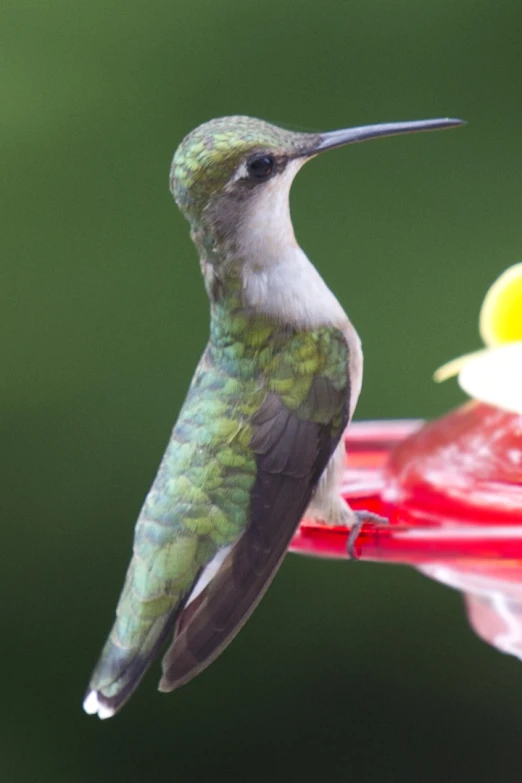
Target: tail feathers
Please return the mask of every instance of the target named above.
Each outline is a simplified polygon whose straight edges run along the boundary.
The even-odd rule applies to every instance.
[[[162,616],[152,623],[150,629],[137,647],[125,648],[115,643],[112,633],[103,650],[99,661],[92,675],[83,704],[84,710],[89,714],[97,714],[100,719],[106,719],[116,714],[132,695],[173,628],[177,612],[173,611],[170,615]]]

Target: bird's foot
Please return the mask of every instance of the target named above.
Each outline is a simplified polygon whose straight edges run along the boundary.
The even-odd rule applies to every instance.
[[[347,552],[350,559],[357,560],[358,558],[355,552],[355,545],[364,523],[383,524],[389,524],[389,520],[373,512],[363,510],[357,511],[353,510],[346,501],[338,495],[328,495],[322,497],[320,505],[317,497],[309,507],[305,516],[321,524],[349,527],[349,534],[347,544]]]
[[[348,555],[351,560],[357,560],[358,558],[355,549],[355,545],[361,531],[363,525],[368,522],[375,524],[389,524],[389,520],[373,512],[365,511],[364,510],[358,511],[350,510],[354,518],[350,524],[350,530],[347,542],[347,551]]]

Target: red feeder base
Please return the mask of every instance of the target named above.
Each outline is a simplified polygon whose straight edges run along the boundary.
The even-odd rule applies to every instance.
[[[362,422],[351,424],[346,441],[347,459],[343,494],[353,508],[371,510],[389,518],[391,525],[365,525],[355,547],[359,559],[408,564],[416,567],[428,576],[464,592],[470,623],[480,636],[501,650],[522,657],[522,416],[508,413],[487,405],[471,402],[441,418],[423,426],[421,421]],[[346,557],[347,529],[303,520],[290,547],[292,551],[323,557]]]

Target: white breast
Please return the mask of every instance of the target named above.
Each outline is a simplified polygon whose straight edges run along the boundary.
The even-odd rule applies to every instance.
[[[292,247],[279,247],[279,258],[271,264],[262,266],[253,262],[248,262],[243,269],[243,283],[245,304],[259,312],[280,321],[287,322],[300,328],[312,328],[320,326],[335,326],[341,329],[347,324],[348,318],[338,301],[301,249],[296,245]]]

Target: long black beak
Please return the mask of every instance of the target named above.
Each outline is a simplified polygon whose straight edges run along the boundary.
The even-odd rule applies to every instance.
[[[308,151],[303,154],[314,155],[320,152],[349,144],[362,142],[371,139],[389,136],[422,131],[429,131],[449,128],[467,124],[463,120],[452,118],[443,118],[406,122],[388,123],[356,127],[347,129],[328,132],[319,135],[319,141]]]

